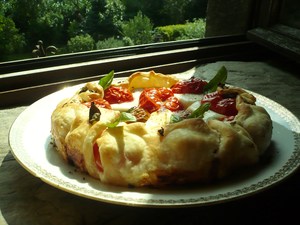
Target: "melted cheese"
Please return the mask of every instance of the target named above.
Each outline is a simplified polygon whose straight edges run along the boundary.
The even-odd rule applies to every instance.
[[[224,115],[217,113],[211,110],[208,110],[208,111],[204,113],[204,118],[202,118],[206,121],[212,119],[217,119],[219,120],[225,117]],[[190,112],[192,112],[196,110],[196,109],[200,107],[201,104],[200,101],[197,101],[195,102],[189,106],[186,110]]]
[[[116,104],[111,104],[112,109],[120,111],[127,111],[130,109],[139,105],[139,97],[143,89],[135,89],[133,93],[133,101]],[[189,107],[191,105],[196,101],[200,101],[203,97],[203,95],[195,94],[174,94],[174,96],[178,98],[179,101],[185,109]]]
[[[176,98],[177,97],[179,101],[185,109],[187,108],[195,102],[198,101],[202,100],[202,99],[204,95],[202,94],[192,94],[186,93],[188,94],[174,94]]]
[[[192,112],[196,110],[201,104],[200,102],[203,97],[203,94],[192,94],[186,93],[188,94],[174,94],[182,105],[187,111]],[[172,113],[172,112],[168,110],[163,110],[165,111],[159,111],[151,114],[151,116],[148,121],[147,124],[153,126],[157,125],[162,126],[163,126],[170,121],[170,117]],[[112,109],[119,111],[125,112],[129,110],[134,107],[137,107],[139,104],[139,98],[141,93],[143,89],[135,89],[133,93],[133,101],[121,103],[119,104],[111,104]],[[209,110],[204,114],[204,120],[206,121],[212,119],[220,119],[224,118],[224,115],[216,113],[216,112]]]
[[[171,117],[172,113],[173,114],[170,110],[164,109],[166,110],[160,111],[161,110],[152,113],[149,119],[147,120],[146,125],[147,126],[159,127],[163,127],[170,123]]]
[[[142,91],[141,89],[137,89],[132,93],[133,95],[133,101],[120,103],[118,104],[111,104],[112,109],[115,110],[125,112],[134,107],[137,107],[139,104],[139,98]]]

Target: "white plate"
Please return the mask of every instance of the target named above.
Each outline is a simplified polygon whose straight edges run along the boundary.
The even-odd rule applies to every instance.
[[[58,155],[51,145],[50,128],[50,116],[59,101],[64,97],[71,96],[78,87],[77,86],[56,92],[41,99],[30,106],[16,119],[11,128],[9,136],[9,140],[13,154],[18,162],[26,169],[35,176],[38,177],[47,183],[65,191],[84,197],[92,199],[116,204],[140,206],[155,207],[171,207],[194,206],[219,203],[247,196],[265,189],[282,180],[294,172],[300,166],[300,123],[296,116],[295,116],[285,108],[277,103],[263,96],[253,93],[257,98],[257,104],[265,107],[270,114],[273,121],[273,132],[272,143],[261,163],[250,170],[242,172],[222,181],[212,184],[162,189],[146,188],[127,188],[101,184],[98,180],[92,178],[87,175],[77,171],[74,167],[66,164]]]

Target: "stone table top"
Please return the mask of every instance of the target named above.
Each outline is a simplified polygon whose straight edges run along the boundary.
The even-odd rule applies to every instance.
[[[16,117],[29,106],[18,106],[11,108],[1,108],[0,113],[1,122],[0,139],[0,224],[43,225],[80,225],[103,224],[219,224],[281,224],[298,219],[298,206],[300,198],[300,175],[298,171],[279,184],[267,190],[248,197],[230,202],[215,205],[187,208],[169,208],[165,209],[159,208],[143,208],[115,205],[96,201],[73,195],[48,185],[28,172],[16,161],[12,155],[8,140],[9,130]],[[228,83],[242,87],[265,96],[279,103],[299,118],[300,114],[300,73],[298,68],[292,68],[280,62],[246,62],[222,61],[199,66],[196,71],[204,78],[216,72],[223,64],[229,72]]]

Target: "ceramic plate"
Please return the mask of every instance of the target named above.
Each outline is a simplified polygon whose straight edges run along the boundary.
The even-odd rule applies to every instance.
[[[9,136],[9,141],[13,154],[18,162],[28,171],[45,182],[55,187],[73,194],[100,201],[125,205],[151,207],[174,207],[195,206],[213,204],[224,202],[247,196],[263,190],[281,181],[292,173],[299,167],[300,157],[300,122],[292,113],[282,106],[275,102],[263,96],[253,93],[257,99],[257,104],[265,107],[271,116],[274,128],[271,145],[262,161],[256,166],[250,170],[243,171],[239,174],[235,174],[227,179],[213,184],[207,185],[188,186],[164,189],[144,188],[126,188],[102,184],[97,180],[92,178],[87,175],[77,171],[74,167],[68,165],[62,160],[53,147],[51,143],[50,128],[50,116],[59,101],[65,97],[71,96],[78,87],[75,86],[56,92],[41,99],[30,106],[23,112],[19,116],[12,125]]]

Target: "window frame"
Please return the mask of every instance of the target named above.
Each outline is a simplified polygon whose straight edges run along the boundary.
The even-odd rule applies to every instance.
[[[0,75],[13,72],[29,70],[55,66],[86,62],[89,61],[105,59],[118,57],[123,56],[129,56],[170,50],[186,48],[197,46],[207,46],[214,45],[218,43],[222,44],[231,42],[240,41],[242,36],[238,35],[228,36],[223,37],[215,37],[177,41],[164,42],[139,45],[107,49],[73,53],[58,55],[36,58],[13,61],[4,62],[0,62]]]
[[[247,38],[270,49],[300,64],[300,29],[282,23],[281,18],[283,11],[283,5],[286,4],[287,0],[267,0],[265,1],[259,1],[256,6],[254,12],[255,17],[254,18],[254,29],[249,30],[247,33]]]
[[[98,79],[114,69],[116,77],[128,76],[133,72],[139,70],[154,70],[158,72],[169,74],[182,72],[200,64],[212,62],[220,60],[247,60],[254,56],[267,54],[266,50],[246,39],[245,35],[232,35],[228,36],[162,43],[159,43],[98,51],[88,52],[29,60],[24,60],[6,63],[4,68],[0,71],[6,71],[0,77],[0,107],[11,105],[29,104],[40,98],[65,87]]]

